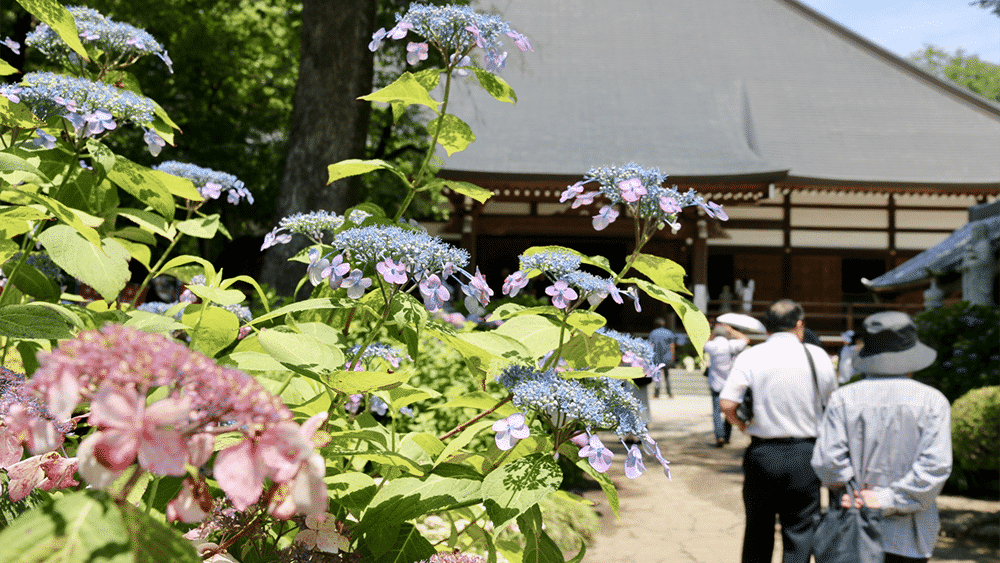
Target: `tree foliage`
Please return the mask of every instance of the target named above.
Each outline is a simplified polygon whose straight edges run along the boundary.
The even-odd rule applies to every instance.
[[[924,70],[934,75],[959,85],[989,100],[1000,103],[1000,65],[980,60],[978,56],[973,54],[967,54],[961,47],[952,53],[932,45],[926,45],[923,49],[910,55],[909,60]]]

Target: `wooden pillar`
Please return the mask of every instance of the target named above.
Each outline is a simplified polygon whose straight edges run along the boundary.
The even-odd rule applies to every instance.
[[[889,263],[886,264],[886,272],[896,267],[895,258],[897,251],[896,237],[897,233],[896,224],[896,204],[894,194],[889,193],[887,201],[888,250],[889,258]]]
[[[783,203],[783,216],[782,220],[783,242],[781,284],[781,294],[783,298],[789,298],[792,285],[792,267],[791,250],[792,246],[791,235],[791,212],[792,208],[791,199],[791,190],[784,194]]]
[[[478,223],[478,216],[481,212],[482,206],[474,201],[469,197],[465,195],[462,211],[461,246],[469,252],[470,256],[470,268],[474,269],[477,263],[478,239],[479,228]]]
[[[708,293],[707,289],[708,275],[708,247],[707,243],[708,233],[708,226],[706,218],[699,218],[697,222],[697,231],[693,246],[692,267],[691,277],[693,288],[693,302],[700,311],[707,314],[708,306]]]

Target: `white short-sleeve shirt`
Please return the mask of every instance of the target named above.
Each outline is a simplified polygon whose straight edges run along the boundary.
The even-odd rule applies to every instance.
[[[711,363],[708,370],[709,384],[712,390],[717,393],[721,391],[730,372],[736,355],[746,347],[747,343],[742,339],[728,339],[724,336],[718,336],[705,343],[704,350]]]
[[[779,332],[769,336],[765,342],[747,349],[736,358],[719,398],[741,403],[747,387],[753,391],[753,417],[745,430],[749,435],[763,438],[816,438],[822,413],[821,404],[826,404],[830,395],[837,387],[836,374],[830,359],[822,349],[813,345],[804,345],[791,332]],[[806,355],[807,349],[815,364],[819,397]]]

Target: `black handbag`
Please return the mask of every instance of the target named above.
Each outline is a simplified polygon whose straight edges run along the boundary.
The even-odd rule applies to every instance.
[[[882,510],[863,506],[859,508],[855,506],[853,501],[857,483],[852,479],[847,485],[847,493],[852,500],[850,508],[843,508],[840,503],[840,499],[831,494],[830,506],[820,517],[814,533],[814,554],[816,563],[884,563],[884,553],[881,546],[881,535],[879,525]]]
[[[753,398],[751,389],[747,387],[745,394],[741,403],[737,406],[736,413],[737,418],[747,424],[753,417]]]

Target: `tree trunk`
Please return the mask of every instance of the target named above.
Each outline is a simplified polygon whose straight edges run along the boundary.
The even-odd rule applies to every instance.
[[[378,0],[303,0],[300,65],[287,153],[275,220],[295,213],[323,210],[341,213],[358,201],[356,178],[344,179],[327,186],[327,166],[344,159],[364,157],[371,104],[356,99],[371,92],[373,76],[373,56],[367,46],[375,24]],[[261,279],[283,295],[290,295],[304,271],[301,264],[287,262],[305,243],[300,236],[291,243],[270,248],[265,255]]]

